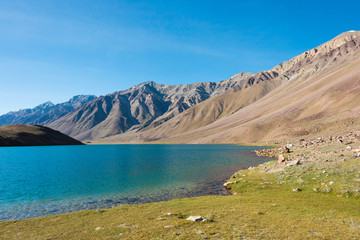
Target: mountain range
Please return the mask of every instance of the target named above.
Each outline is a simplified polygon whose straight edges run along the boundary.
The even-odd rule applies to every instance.
[[[303,53],[266,71],[255,73],[240,73],[226,80],[218,82],[205,82],[183,85],[168,85],[151,82],[146,82],[127,89],[96,98],[95,96],[78,96],[66,103],[55,105],[49,102],[35,108],[13,112],[0,116],[0,125],[16,123],[45,125],[69,135],[79,140],[100,143],[150,142],[185,143],[228,143],[265,141],[274,139],[304,136],[310,134],[323,134],[332,131],[360,126],[360,31],[346,32],[319,46]]]
[[[19,124],[40,125],[44,125],[55,120],[88,102],[93,100],[97,97],[93,95],[79,95],[73,97],[68,101],[63,103],[55,104],[49,101],[39,105],[34,108],[30,109],[24,109],[17,111],[10,112],[6,114],[0,116],[0,126],[12,124]]]

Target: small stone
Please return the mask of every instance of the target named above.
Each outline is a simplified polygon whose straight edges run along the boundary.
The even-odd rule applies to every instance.
[[[327,193],[328,191],[328,193],[332,192],[332,188],[331,188],[327,186],[324,187],[324,188]]]
[[[290,153],[290,150],[286,145],[282,150],[283,153]]]
[[[174,228],[174,225],[167,225],[165,226],[163,227],[165,228]]]
[[[204,231],[200,230],[199,229],[196,233],[200,235],[204,235],[206,233]]]
[[[231,181],[227,181],[229,182],[225,182],[223,185],[226,189],[228,186],[229,185],[235,183]]]
[[[168,216],[172,216],[174,214],[170,213],[165,214]]]
[[[189,216],[186,220],[197,222],[198,221],[205,221],[206,219],[201,216]]]
[[[101,227],[97,227],[96,226],[95,231],[98,231],[104,228]]]
[[[298,188],[294,188],[293,191],[294,192],[298,192],[302,190]]]
[[[352,147],[351,146],[347,146],[346,149],[348,150],[352,150]]]
[[[333,185],[334,183],[335,182],[331,181],[330,180],[329,185]]]
[[[278,163],[281,163],[285,161],[285,157],[283,155],[279,155],[278,159]]]
[[[300,161],[298,160],[294,160],[290,162],[286,165],[289,166],[295,166],[300,164]]]
[[[319,188],[314,188],[313,190],[314,192],[318,192],[319,190]]]

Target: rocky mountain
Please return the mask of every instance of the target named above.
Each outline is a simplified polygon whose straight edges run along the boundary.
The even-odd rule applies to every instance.
[[[58,131],[53,130],[47,127],[18,124],[0,126],[0,146],[32,146],[55,145],[82,145],[82,143],[70,137],[63,134]]]
[[[126,90],[113,93],[96,99],[88,103],[60,118],[48,124],[48,126],[81,140],[87,140],[100,139],[106,137],[123,133],[129,130],[135,131],[160,125],[184,111],[212,97],[219,96],[230,90],[245,88],[255,83],[253,79],[262,79],[262,76],[251,78],[251,81],[247,80],[255,74],[247,73],[241,73],[229,79],[217,83],[211,82],[205,82],[183,85],[172,85],[158,84],[154,82],[146,82],[135,86]]]
[[[98,142],[104,143],[145,142],[200,143],[227,143],[261,141],[284,138],[304,136],[310,134],[317,134],[349,128],[355,128],[360,126],[360,32],[346,32],[327,42],[296,57],[278,65],[272,69],[248,76],[242,80],[242,84],[247,83],[244,87],[237,88],[237,84],[224,93],[210,98],[186,110],[160,125],[138,131],[130,131],[126,133],[104,139]]]
[[[53,121],[75,109],[88,102],[96,98],[96,96],[90,95],[79,95],[75,96],[68,101],[63,103],[55,104],[48,102],[41,104],[34,108],[30,109],[25,109],[13,112],[8,113],[0,116],[0,126],[12,124],[17,124],[44,125]]]
[[[35,124],[45,124],[77,139],[102,143],[147,142],[203,143],[218,142],[241,142],[258,141],[325,131],[332,124],[337,121],[344,122],[348,121],[357,123],[360,97],[359,84],[360,32],[350,30],[319,46],[303,53],[266,71],[255,73],[240,73],[226,80],[218,82],[202,82],[184,85],[167,85],[148,81],[128,89],[97,98],[93,97],[80,102],[76,107],[71,104],[72,108],[54,105],[49,102],[32,109],[22,110],[21,114],[10,113],[5,119]],[[7,123],[0,116],[0,123]]]

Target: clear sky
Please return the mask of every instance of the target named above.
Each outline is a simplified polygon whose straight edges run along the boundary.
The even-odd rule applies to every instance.
[[[226,79],[239,72],[256,72],[269,69],[348,30],[360,30],[359,12],[360,1],[328,1],[234,0],[221,1],[205,0],[150,0],[146,1],[126,0],[22,0],[0,0],[0,114],[13,110],[32,107],[47,101],[57,103],[65,101],[74,95],[85,94],[105,95],[147,81],[153,81],[166,84],[183,84],[204,81],[218,81]]]

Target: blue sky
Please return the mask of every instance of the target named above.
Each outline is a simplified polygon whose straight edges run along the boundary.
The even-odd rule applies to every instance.
[[[62,102],[77,94],[87,94],[104,95],[115,91],[122,90],[145,81],[153,81],[166,84],[183,84],[204,81],[220,81],[240,72],[256,72],[269,69],[348,30],[359,30],[360,1],[346,1],[342,3],[338,1],[265,1],[253,0],[223,1],[201,0],[196,1],[178,0],[128,1],[116,0],[99,1],[37,0],[0,0],[0,77],[1,81],[0,96],[0,114],[13,110],[32,107],[49,100],[55,103]]]

